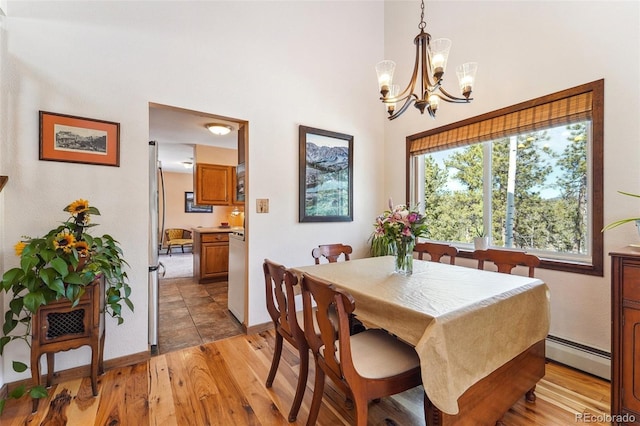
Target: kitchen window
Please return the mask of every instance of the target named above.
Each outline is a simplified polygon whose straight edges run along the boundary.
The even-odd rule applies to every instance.
[[[473,237],[481,235],[489,236],[493,247],[524,249],[541,257],[543,268],[603,276],[603,240],[601,230],[603,226],[602,171],[603,145],[603,79],[443,127],[407,137],[409,201],[423,209],[429,224],[429,240],[451,242],[461,250],[461,256],[471,256]]]

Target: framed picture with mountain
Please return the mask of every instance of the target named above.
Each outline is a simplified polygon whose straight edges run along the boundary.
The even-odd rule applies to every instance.
[[[353,136],[345,134],[300,125],[299,130],[299,222],[338,222],[353,221]]]
[[[108,121],[43,111],[39,111],[40,133],[40,142],[39,159],[41,160],[79,163],[119,167],[120,155],[119,150],[120,124]]]

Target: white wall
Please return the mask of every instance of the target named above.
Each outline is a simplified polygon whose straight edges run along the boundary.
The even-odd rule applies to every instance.
[[[339,241],[353,245],[358,255],[364,255],[373,218],[384,205],[381,195],[384,179],[382,172],[383,123],[378,113],[374,64],[383,57],[383,2],[361,2],[182,2],[49,2],[9,1],[5,20],[7,38],[2,67],[6,67],[0,97],[3,125],[0,143],[0,174],[10,176],[10,184],[5,187],[1,262],[8,268],[18,264],[11,247],[22,234],[40,235],[63,218],[62,207],[78,197],[86,198],[102,212],[96,232],[112,234],[121,241],[131,269],[130,275],[136,314],[126,312],[123,326],[108,322],[104,355],[107,360],[147,350],[148,104],[152,102],[248,120],[250,128],[247,168],[247,221],[249,228],[250,325],[267,321],[261,263],[267,257],[291,266],[311,263],[310,249],[318,244]],[[298,124],[354,135],[354,223],[298,224]],[[38,161],[38,109],[117,122],[121,124],[121,163],[120,168]],[[6,383],[21,377],[11,371],[10,360],[28,356],[27,345],[12,344],[3,357]],[[88,363],[88,349],[57,354],[57,370]],[[255,198],[270,198],[270,214],[255,214]]]
[[[585,83],[605,78],[604,223],[638,213],[638,200],[616,194],[617,189],[640,193],[640,130],[638,118],[640,114],[640,2],[607,2],[477,1],[429,2],[425,9],[426,30],[435,38],[448,37],[453,43],[449,61],[445,89],[458,94],[455,66],[468,61],[480,62],[473,103],[460,105],[442,103],[436,121],[412,108],[385,127],[385,192],[402,201],[405,197],[405,136],[413,134]],[[608,252],[639,240],[635,229],[631,224],[605,233],[606,277],[595,277],[538,269],[535,274],[549,284],[551,292],[551,334],[606,351],[610,351],[610,277]],[[418,1],[387,1],[385,5],[385,57],[397,61],[396,82],[406,85],[413,65],[413,38],[418,32],[420,10]]]

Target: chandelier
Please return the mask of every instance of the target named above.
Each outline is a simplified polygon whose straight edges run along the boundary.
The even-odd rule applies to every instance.
[[[390,120],[397,118],[412,104],[424,114],[425,108],[434,119],[440,100],[452,103],[468,103],[474,98],[470,98],[477,68],[477,63],[473,62],[463,64],[456,68],[461,93],[463,97],[457,97],[450,94],[442,87],[443,78],[452,41],[443,38],[431,40],[431,36],[423,30],[427,26],[424,20],[424,0],[421,0],[421,20],[418,26],[420,33],[415,37],[416,53],[415,63],[411,80],[405,89],[400,93],[400,86],[393,83],[393,76],[395,69],[395,62],[384,60],[375,65],[382,102],[386,105]],[[396,110],[396,104],[404,102],[400,108]]]

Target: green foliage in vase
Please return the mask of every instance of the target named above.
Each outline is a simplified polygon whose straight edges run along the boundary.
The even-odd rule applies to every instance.
[[[626,223],[631,222],[640,221],[640,217],[633,217],[631,218],[627,218],[618,220],[611,223],[605,226],[602,230],[603,232],[607,230],[611,229]],[[621,191],[618,191],[618,193],[629,196],[633,197],[640,198],[640,195]]]

